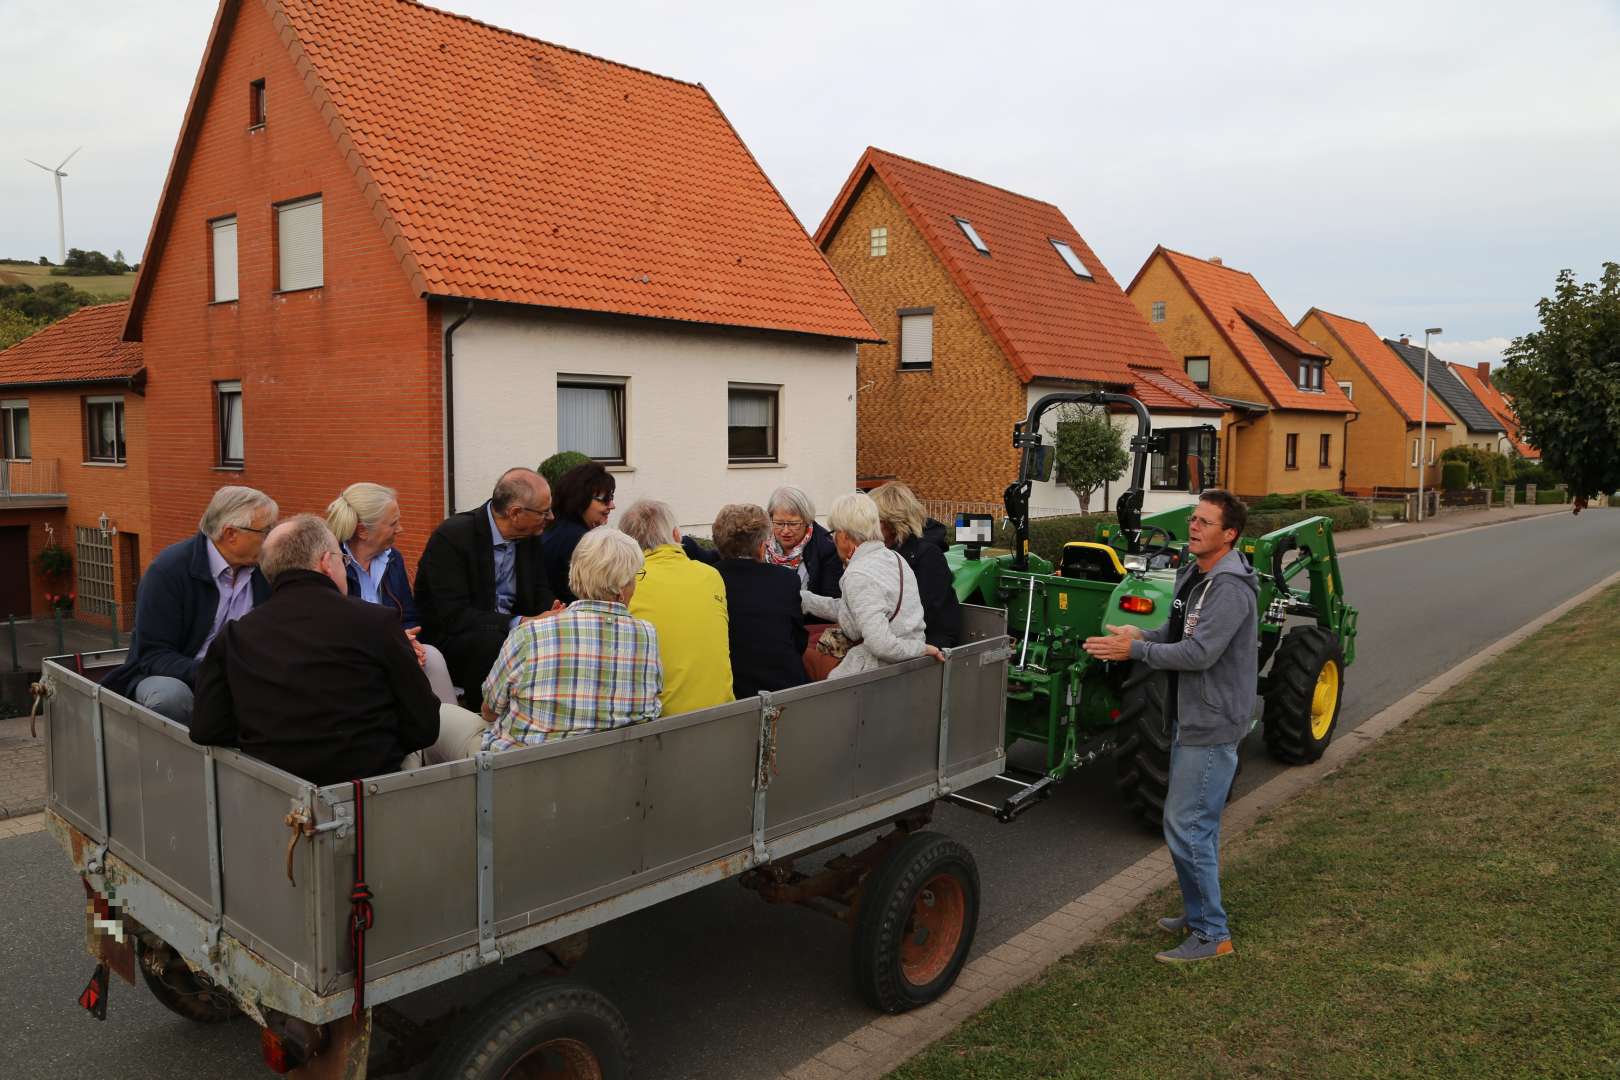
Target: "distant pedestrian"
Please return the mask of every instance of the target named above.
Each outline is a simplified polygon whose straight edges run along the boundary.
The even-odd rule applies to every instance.
[[[1219,883],[1220,819],[1235,775],[1239,744],[1248,731],[1256,702],[1258,676],[1257,575],[1234,548],[1246,522],[1246,507],[1228,492],[1214,489],[1204,492],[1189,521],[1189,550],[1196,560],[1178,570],[1172,615],[1164,626],[1147,632],[1133,626],[1107,626],[1108,636],[1087,638],[1084,648],[1095,658],[1114,661],[1135,660],[1170,673],[1166,704],[1172,741],[1168,789],[1163,812],[1164,835],[1174,862],[1184,902],[1184,915],[1159,919],[1166,932],[1188,934],[1179,947],[1156,954],[1158,961],[1178,964],[1232,955],[1233,948]]]

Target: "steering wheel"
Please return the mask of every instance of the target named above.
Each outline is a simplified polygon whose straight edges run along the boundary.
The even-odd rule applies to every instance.
[[[1141,554],[1147,557],[1149,561],[1159,556],[1169,556],[1174,553],[1172,546],[1174,539],[1165,529],[1152,525],[1144,525],[1139,528],[1137,542]],[[1150,542],[1155,536],[1159,539],[1156,544]]]

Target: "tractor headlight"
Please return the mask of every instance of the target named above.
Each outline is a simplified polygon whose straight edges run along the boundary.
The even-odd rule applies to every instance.
[[[1130,554],[1122,557],[1122,564],[1128,572],[1143,573],[1148,570],[1148,561],[1146,555]]]

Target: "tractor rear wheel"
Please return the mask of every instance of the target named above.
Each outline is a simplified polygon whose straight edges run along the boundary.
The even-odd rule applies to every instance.
[[[1134,662],[1121,690],[1119,723],[1122,740],[1115,754],[1117,788],[1128,804],[1149,826],[1161,828],[1164,803],[1168,789],[1171,739],[1166,713],[1167,678],[1164,672],[1152,669],[1142,662]]]
[[[1317,626],[1302,626],[1289,631],[1279,645],[1264,685],[1264,740],[1272,756],[1287,764],[1307,764],[1317,761],[1330,743],[1338,721],[1343,691],[1343,654],[1336,634]]]

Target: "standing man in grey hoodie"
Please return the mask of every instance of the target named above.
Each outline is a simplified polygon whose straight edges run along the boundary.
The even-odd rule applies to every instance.
[[[1166,708],[1173,739],[1163,825],[1183,896],[1184,915],[1158,920],[1168,933],[1188,932],[1182,945],[1155,955],[1160,962],[1179,964],[1231,955],[1233,948],[1220,890],[1218,853],[1221,815],[1236,771],[1239,744],[1247,733],[1256,702],[1258,676],[1257,577],[1234,546],[1246,523],[1247,507],[1225,490],[1204,491],[1189,520],[1189,551],[1196,560],[1178,570],[1172,615],[1164,626],[1147,632],[1133,626],[1107,626],[1108,636],[1087,638],[1085,648],[1094,658],[1117,661],[1136,660],[1169,673]]]

